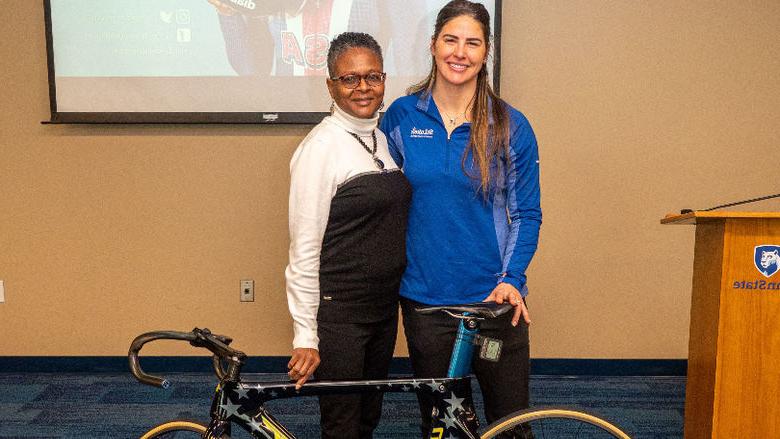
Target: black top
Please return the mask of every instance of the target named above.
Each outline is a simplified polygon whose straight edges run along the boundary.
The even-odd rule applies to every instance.
[[[396,170],[391,172],[375,172],[358,175],[339,186],[332,200],[320,258],[320,303],[317,320],[361,323],[375,322],[396,316],[399,286],[406,263],[405,241],[408,209],[411,199],[411,187],[402,172]]]

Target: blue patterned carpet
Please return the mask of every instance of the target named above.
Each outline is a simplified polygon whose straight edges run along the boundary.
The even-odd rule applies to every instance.
[[[138,384],[129,374],[0,374],[0,438],[136,438],[151,426],[172,418],[207,419],[210,401],[216,382],[211,374],[177,374],[169,376],[174,384],[168,391]],[[619,425],[634,439],[682,439],[685,377],[585,377],[533,376],[531,383],[532,406],[568,406],[592,412]],[[409,394],[388,394],[385,399],[383,418],[375,438],[418,438],[416,398]],[[276,417],[300,438],[319,438],[317,401],[313,398],[300,399],[273,401],[269,406]],[[263,374],[261,380],[283,380],[283,375]],[[248,438],[247,434],[236,429],[233,437]],[[475,391],[475,402],[481,410],[481,397]]]

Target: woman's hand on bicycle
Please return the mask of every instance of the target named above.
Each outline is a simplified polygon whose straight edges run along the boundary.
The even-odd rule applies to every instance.
[[[317,349],[309,348],[295,348],[293,350],[291,359],[288,364],[288,375],[292,381],[296,381],[296,389],[300,389],[311,376],[320,364],[320,357]]]
[[[487,302],[494,301],[499,304],[503,304],[505,302],[509,302],[514,308],[514,314],[511,323],[513,327],[518,325],[520,317],[522,316],[527,325],[531,323],[529,312],[520,293],[513,285],[502,282],[497,285],[491,293],[484,301]]]

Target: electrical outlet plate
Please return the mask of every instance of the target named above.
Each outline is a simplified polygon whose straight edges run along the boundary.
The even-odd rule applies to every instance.
[[[254,302],[254,281],[251,279],[244,279],[240,281],[240,302]]]

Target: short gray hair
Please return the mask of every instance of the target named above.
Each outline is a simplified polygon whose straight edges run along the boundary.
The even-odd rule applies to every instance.
[[[335,65],[339,57],[348,50],[354,48],[364,48],[370,50],[376,54],[382,64],[383,58],[381,48],[375,39],[370,35],[366,33],[354,32],[344,32],[335,37],[332,41],[329,48],[327,58],[327,64],[329,76],[333,78],[335,74]]]

